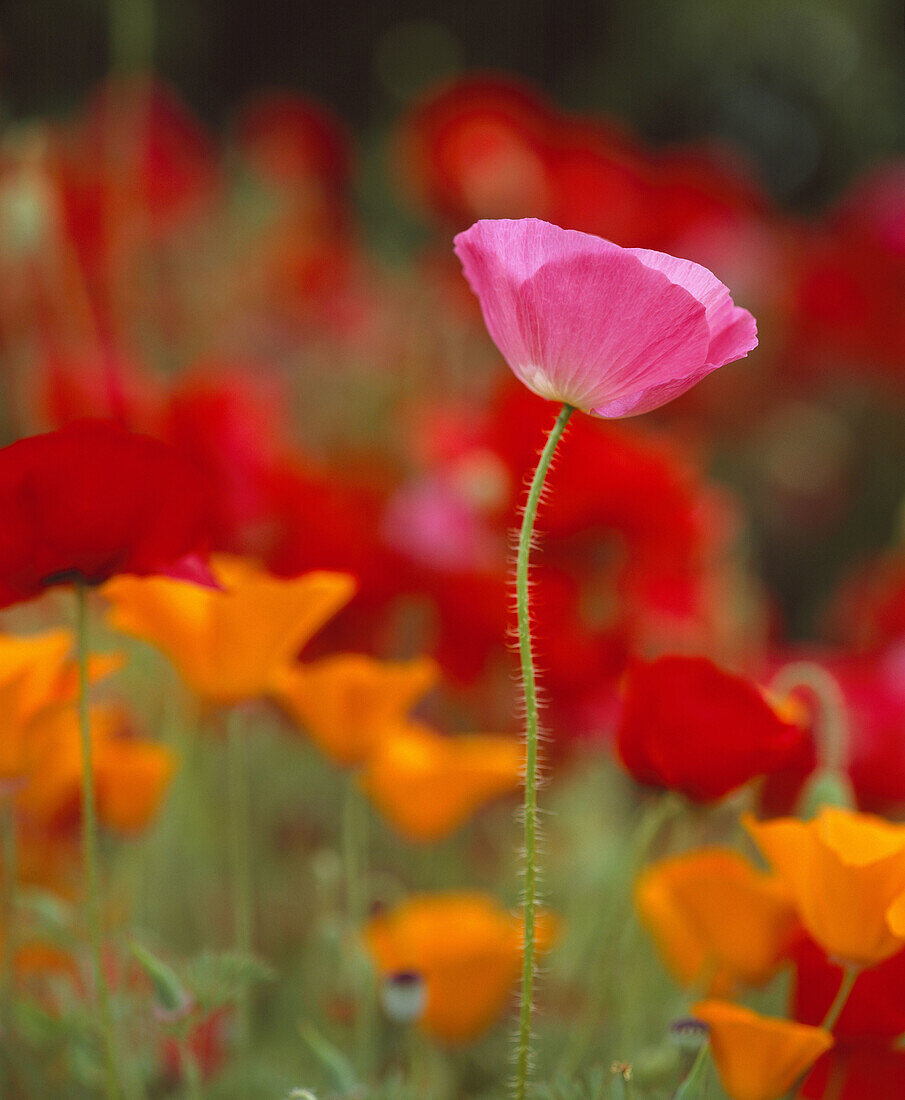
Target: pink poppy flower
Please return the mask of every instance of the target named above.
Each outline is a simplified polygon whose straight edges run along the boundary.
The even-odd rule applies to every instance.
[[[742,357],[756,346],[756,324],[750,313],[735,306],[726,287],[708,269],[687,260],[644,249],[624,249],[604,239],[532,219],[479,221],[455,238],[455,247],[468,281],[480,302],[488,331],[517,377],[533,392],[601,417],[617,418],[649,411],[675,398],[718,367]]]

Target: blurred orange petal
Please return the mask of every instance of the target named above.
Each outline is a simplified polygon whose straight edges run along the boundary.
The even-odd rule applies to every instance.
[[[418,700],[436,685],[440,670],[430,658],[418,658],[407,661],[381,661],[365,655],[348,653],[305,664],[292,663],[279,669],[273,680],[273,695],[324,753],[340,765],[361,764],[371,753],[383,729],[392,724],[401,723]]]
[[[451,893],[413,896],[393,909],[370,919],[365,929],[365,940],[382,977],[402,972],[415,972],[423,978],[427,989],[427,1004],[419,1026],[433,1037],[452,1044],[469,1041],[488,1029],[504,1011],[521,969],[523,921],[500,907],[493,899],[480,893]],[[548,950],[556,936],[556,919],[547,913],[539,913],[536,935],[539,952]]]
[[[110,624],[157,647],[168,656],[190,688],[201,698],[213,703],[234,703],[268,694],[276,670],[290,662],[313,635],[352,597],[355,585],[350,575],[315,571],[287,581],[268,574],[250,561],[221,554],[211,560],[212,570],[223,590],[157,577],[145,578],[117,577],[103,588],[113,605]]]
[[[905,926],[893,928],[887,918],[894,904],[905,896],[905,825],[894,825],[874,816],[827,806],[813,820],[805,822],[789,817],[761,823],[746,815],[745,826],[778,875],[787,885],[801,920],[809,934],[832,957],[854,965],[873,965],[895,954],[905,943]]]
[[[128,737],[120,737],[109,741],[101,747],[96,764],[98,816],[102,823],[121,832],[138,832],[145,828],[153,818],[167,790],[176,768],[176,758],[170,749],[159,744]]]
[[[722,1084],[731,1100],[781,1100],[819,1057],[834,1045],[832,1034],[822,1029],[781,1019],[768,1018],[736,1005],[717,1001],[707,1001],[695,1005],[691,1012],[709,1026],[711,1052]]]
[[[501,736],[476,734],[447,737],[413,723],[385,732],[361,773],[361,785],[386,818],[404,835],[412,840],[433,841],[450,835],[487,802],[519,788],[524,766],[524,748],[518,740]]]
[[[759,871],[731,849],[708,848],[662,860],[643,870],[635,889],[635,900],[639,915],[653,937],[666,965],[684,986],[704,982],[709,996],[727,996],[741,984],[759,985],[769,980],[778,968],[799,924],[787,888],[775,877]]]

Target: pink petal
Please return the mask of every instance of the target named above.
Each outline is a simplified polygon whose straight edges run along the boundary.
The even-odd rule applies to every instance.
[[[677,379],[651,386],[592,410],[593,415],[611,419],[638,415],[653,410],[679,397],[707,375],[711,373],[713,368],[707,367],[699,373],[683,379]]]
[[[631,403],[653,388],[675,385],[678,380],[692,384],[706,366],[711,336],[704,305],[689,291],[629,252],[607,241],[531,219],[519,221],[481,221],[455,239],[455,248],[470,284],[480,300],[488,330],[513,371],[534,392],[592,411],[620,402]]]
[[[650,250],[633,248],[626,250],[638,258],[648,267],[662,272],[674,283],[685,288],[704,306],[711,336],[706,362],[710,368],[714,369],[743,357],[757,345],[756,321],[748,311],[734,305],[729,291],[721,281],[708,269],[691,261]]]

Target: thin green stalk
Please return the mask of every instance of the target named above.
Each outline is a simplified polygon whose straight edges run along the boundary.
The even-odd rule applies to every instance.
[[[646,806],[632,838],[623,894],[605,914],[600,927],[595,929],[594,946],[590,959],[583,960],[583,972],[593,979],[587,1006],[581,1024],[573,1029],[558,1067],[560,1073],[568,1078],[576,1071],[592,1042],[609,995],[613,993],[625,947],[625,939],[636,931],[637,925],[633,918],[633,885],[662,829],[685,809],[686,803],[680,796],[668,793],[654,797]],[[620,997],[620,1005],[624,1006],[625,994],[624,988]]]
[[[700,1100],[708,1094],[709,1090],[710,1070],[711,1060],[709,1043],[705,1042],[700,1049],[688,1074],[679,1087],[675,1094],[675,1100]]]
[[[845,964],[843,973],[838,990],[820,1026],[827,1031],[832,1031],[836,1024],[847,1002],[856,981],[861,971],[861,967],[853,964]],[[781,1100],[794,1100],[798,1095],[801,1084],[808,1075],[806,1071]],[[838,1088],[831,1088],[836,1083],[834,1078],[830,1083],[831,1089],[827,1097],[836,1096]]]
[[[185,1083],[185,1100],[203,1100],[203,1084],[201,1071],[198,1060],[193,1051],[187,1035],[180,1044],[181,1067]]]
[[[525,1100],[530,1070],[531,1034],[535,964],[535,918],[538,878],[537,847],[538,711],[536,680],[532,651],[529,592],[529,559],[538,507],[553,456],[574,408],[564,403],[548,436],[532,480],[524,510],[518,545],[516,576],[518,633],[526,727],[526,754],[523,815],[524,844],[524,950],[516,1056],[515,1100]]]
[[[354,1017],[354,1036],[355,1066],[364,1081],[368,1081],[371,1062],[371,1043],[374,1030],[373,1013],[373,998],[368,977],[367,965],[357,944],[366,915],[367,899],[364,876],[367,842],[367,825],[366,806],[352,776],[348,777],[342,819],[342,856],[349,937],[352,949],[355,1006]]]
[[[409,1054],[409,1078],[413,1092],[415,1096],[430,1096],[430,1086],[432,1078],[432,1068],[429,1051],[423,1033],[416,1027],[409,1027],[409,1034],[410,1049]]]
[[[860,967],[850,964],[845,966],[839,988],[833,1001],[821,1025],[824,1030],[831,1031],[835,1026],[843,1010],[854,985],[860,973]]]
[[[240,727],[237,713],[234,708],[227,717],[227,760],[229,803],[229,828],[233,915],[234,948],[240,954],[247,957],[253,953],[253,908],[250,835],[250,806],[247,769],[246,734]],[[239,994],[237,1006],[238,1028],[238,1047],[241,1053],[247,1052],[251,1029],[251,1006],[250,989],[244,985]]]
[[[109,1100],[117,1100],[122,1091],[110,994],[103,966],[98,847],[98,831],[90,714],[89,640],[87,596],[85,586],[80,583],[75,586],[78,678],[78,710],[82,757],[82,848],[86,882],[86,912],[91,940],[94,993],[104,1051],[105,1071],[105,1093]]]

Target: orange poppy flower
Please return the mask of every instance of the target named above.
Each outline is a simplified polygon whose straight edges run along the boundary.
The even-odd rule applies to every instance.
[[[57,688],[72,647],[72,633],[64,628],[27,636],[0,635],[0,683],[7,684],[25,676],[28,682],[28,694],[23,693],[22,705],[32,713],[49,698],[58,695]]]
[[[0,740],[0,796],[14,792],[32,768],[35,749],[34,741],[28,736],[30,721],[24,699],[29,692],[27,673],[20,673],[12,679],[0,682],[0,711],[4,716],[5,729]]]
[[[23,782],[34,765],[41,737],[36,727],[47,711],[75,702],[78,680],[77,665],[69,655],[72,645],[72,633],[67,630],[53,630],[30,636],[0,636],[0,712],[4,717],[3,735],[0,739],[0,789],[13,789]],[[120,655],[91,656],[89,664],[89,679],[96,681],[118,668],[122,662]]]
[[[116,577],[103,588],[113,605],[109,621],[116,628],[152,644],[168,656],[190,688],[202,699],[211,703],[232,704],[269,694],[276,671],[292,661],[307,641],[352,597],[355,581],[346,574],[314,571],[293,579],[277,579],[246,559],[222,555],[213,557],[210,568],[222,588],[218,590],[163,577]]]
[[[411,897],[392,910],[372,918],[365,927],[365,941],[382,978],[405,972],[419,974],[426,985],[426,1004],[419,1025],[428,1034],[447,1043],[459,1043],[471,1040],[489,1028],[504,1010],[521,969],[523,921],[500,907],[491,897],[476,893],[446,893]],[[551,914],[540,913],[536,926],[536,943],[540,952],[549,950],[555,940],[557,922]]]
[[[827,806],[810,822],[787,818],[760,823],[747,814],[743,822],[756,843],[788,887],[801,920],[808,933],[830,956],[853,966],[871,966],[895,954],[905,943],[905,846],[905,825],[894,825],[874,816]]]
[[[786,887],[775,877],[756,870],[747,860],[730,849],[708,848],[663,860],[646,869],[636,883],[635,900],[639,915],[653,937],[666,965],[683,986],[703,982],[709,996],[728,996],[740,985],[759,985],[769,980],[778,968],[799,924]]]
[[[175,769],[175,757],[168,747],[124,734],[127,722],[117,708],[97,706],[90,710],[98,818],[104,825],[125,832],[139,831],[149,823],[165,793]],[[74,706],[47,711],[34,725],[32,733],[36,743],[36,765],[17,798],[17,806],[28,824],[46,829],[68,824],[81,810],[82,756],[78,714]]]
[[[706,1023],[710,1030],[710,1049],[721,1082],[730,1100],[781,1100],[819,1057],[833,1046],[834,1040],[831,1034],[823,1029],[790,1021],[765,1017],[743,1007],[721,1001],[706,1001],[693,1006],[693,1015]]]
[[[482,805],[519,787],[524,770],[524,748],[519,740],[501,736],[476,734],[446,737],[421,724],[411,723],[384,732],[362,772],[360,781],[363,788],[387,819],[409,839],[432,842],[453,833]]]
[[[439,674],[437,664],[427,657],[406,661],[381,661],[365,655],[350,653],[333,656],[303,665],[294,662],[279,668],[272,682],[274,697],[323,752],[340,765],[358,765],[369,756],[382,730],[387,726],[402,723],[415,703],[436,684]]]

